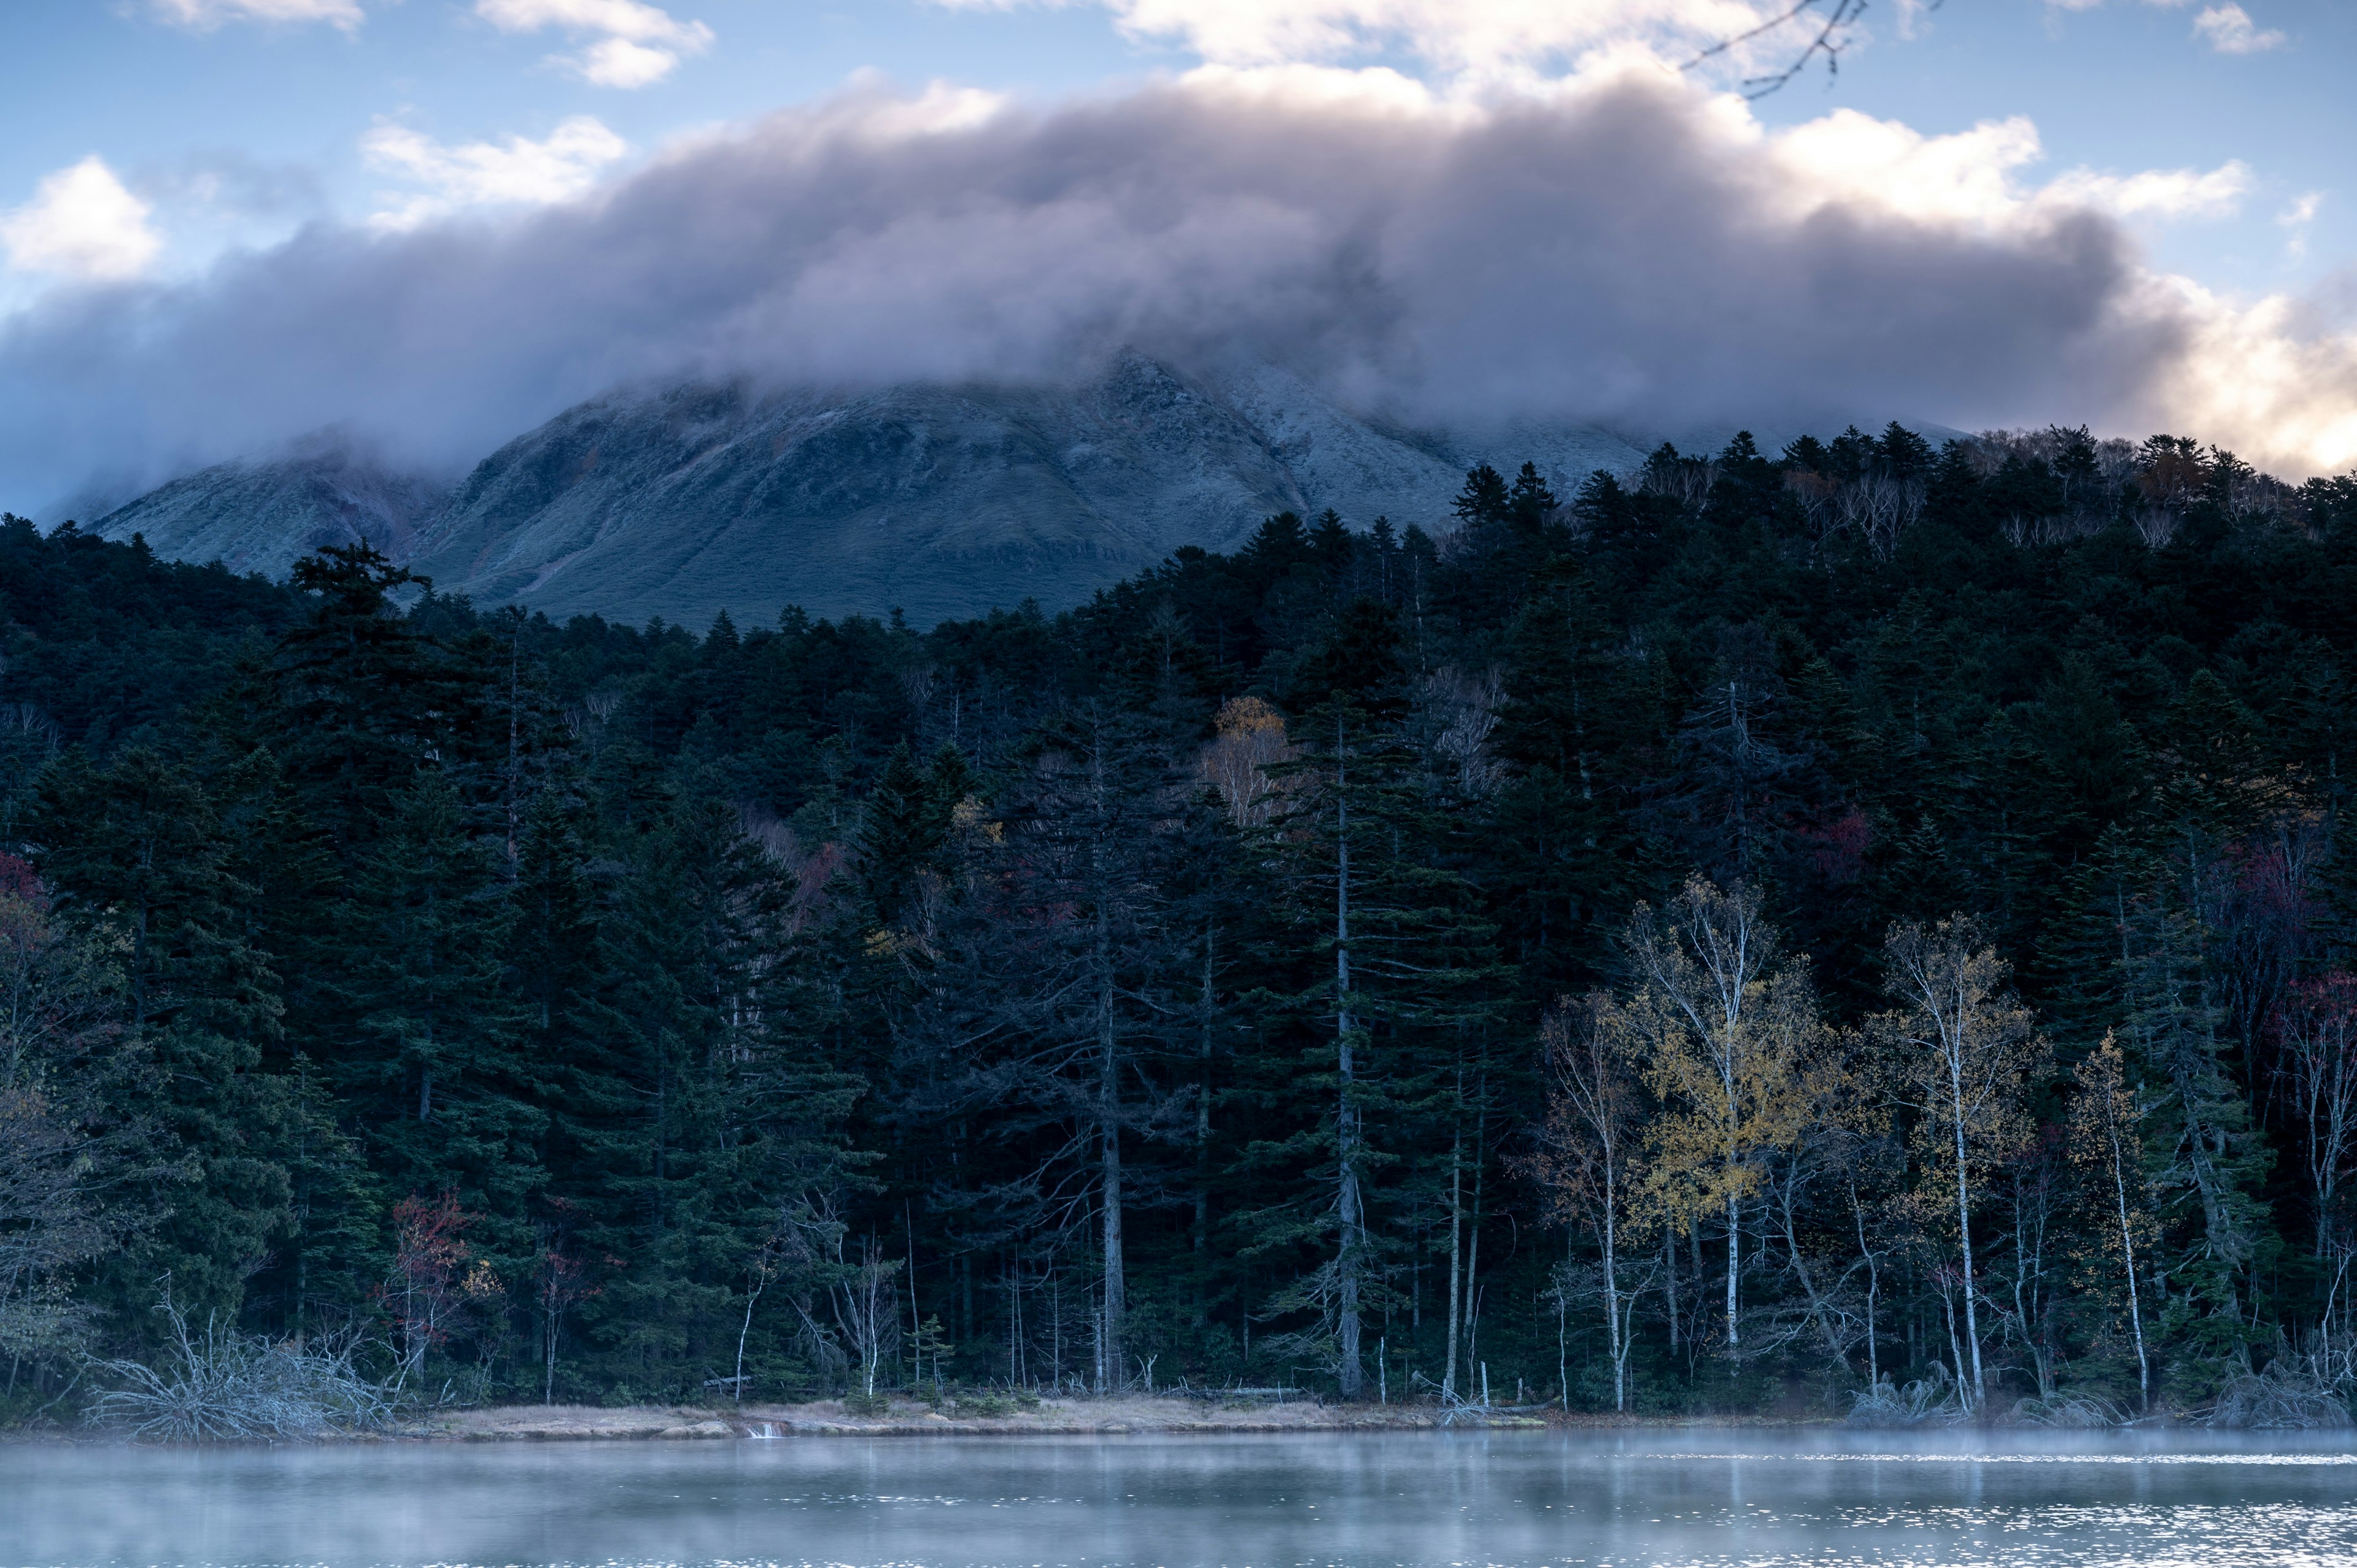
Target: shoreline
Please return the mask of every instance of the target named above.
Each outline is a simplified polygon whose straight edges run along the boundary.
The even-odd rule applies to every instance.
[[[1835,1423],[1769,1416],[1650,1417],[1523,1411],[1460,1413],[1447,1421],[1438,1408],[1143,1396],[1113,1398],[1045,1397],[1025,1411],[963,1415],[896,1399],[883,1414],[855,1414],[836,1400],[716,1409],[703,1406],[504,1406],[446,1412],[387,1438],[396,1442],[706,1441],[820,1437],[1185,1434],[1222,1435],[1444,1430],[1670,1429],[1706,1426],[1798,1427]]]
[[[1145,1397],[1107,1399],[1041,1397],[1032,1408],[968,1414],[895,1399],[883,1413],[855,1413],[837,1400],[734,1406],[508,1406],[451,1412],[430,1418],[393,1440],[475,1442],[763,1440],[806,1436],[1114,1435],[1127,1434],[1254,1434],[1437,1429],[1442,1425],[1437,1409]],[[1521,1413],[1491,1416],[1478,1424],[1538,1429],[1544,1422]],[[1477,1424],[1461,1417],[1456,1425]]]

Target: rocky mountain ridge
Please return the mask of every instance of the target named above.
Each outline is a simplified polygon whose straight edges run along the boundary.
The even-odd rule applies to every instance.
[[[1345,410],[1297,378],[1265,365],[1191,376],[1143,356],[1125,355],[1080,387],[907,385],[847,394],[705,383],[611,394],[579,404],[499,448],[452,488],[324,447],[274,461],[223,464],[170,483],[100,519],[96,530],[113,539],[141,532],[158,553],[277,575],[318,545],[363,539],[479,605],[520,604],[560,618],[584,613],[635,622],[654,616],[700,628],[724,607],[741,622],[770,619],[790,603],[821,617],[902,611],[920,626],[1034,600],[1052,612],[1189,544],[1230,549],[1274,511],[1335,510],[1358,528],[1379,516],[1437,528],[1471,464],[1534,461],[1561,487],[1642,460],[1631,444],[1596,429],[1506,426],[1480,435],[1406,430]]]

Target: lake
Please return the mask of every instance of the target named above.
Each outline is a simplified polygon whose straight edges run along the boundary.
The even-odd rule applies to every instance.
[[[1140,1568],[1411,1568],[1523,1564],[2200,1564],[2357,1562],[2357,1460],[2344,1437],[2156,1434],[2050,1436],[1683,1428],[1602,1433],[1415,1433],[1231,1437],[779,1439],[775,1441],[484,1445],[427,1444],[202,1451],[20,1445],[0,1449],[0,1568],[60,1565],[443,1565],[856,1564],[865,1568],[1135,1564]]]

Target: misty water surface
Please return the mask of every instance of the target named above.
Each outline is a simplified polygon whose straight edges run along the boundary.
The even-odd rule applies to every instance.
[[[201,1452],[24,1446],[0,1450],[0,1568],[75,1565],[687,1564],[1008,1565],[1140,1565],[1145,1568],[1636,1563],[1766,1564],[2357,1563],[2357,1458],[2340,1443],[2269,1436],[2106,1435],[2040,1438],[1690,1429],[1595,1434],[1461,1433],[1247,1437],[784,1439],[773,1442],[371,1446]]]

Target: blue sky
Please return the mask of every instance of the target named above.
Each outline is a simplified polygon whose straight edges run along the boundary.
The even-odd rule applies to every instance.
[[[560,33],[501,33],[456,0],[371,0],[358,27],[232,20],[197,29],[143,0],[13,0],[0,75],[11,131],[0,144],[0,208],[29,200],[41,178],[93,153],[169,211],[186,260],[231,237],[259,241],[320,213],[361,220],[399,180],[365,165],[361,140],[380,121],[394,121],[447,144],[542,136],[569,115],[592,114],[639,150],[710,123],[737,121],[832,92],[863,70],[913,86],[942,79],[1044,100],[1197,65],[1183,38],[1125,36],[1107,11],[1092,5],[953,9],[919,0],[691,0],[670,10],[710,27],[713,43],[651,86],[627,91],[597,86],[544,62],[565,48]],[[1785,125],[1843,105],[1937,134],[2017,114],[2034,122],[2047,154],[2041,172],[2080,166],[2116,172],[2244,163],[2251,187],[2231,217],[2139,224],[2160,263],[2222,288],[2263,290],[2318,284],[2357,259],[2357,213],[2349,149],[2357,146],[2357,99],[2346,74],[2357,56],[2357,6],[2326,0],[2251,0],[2245,14],[2285,42],[2250,54],[2219,54],[2193,30],[2194,7],[2122,1],[2070,10],[2038,0],[1949,0],[1912,19],[1869,13],[1867,37],[1835,80],[1814,72],[1758,106],[1763,121]],[[184,194],[194,177],[226,175],[232,189],[205,208]],[[1411,54],[1378,48],[1361,55],[1429,75]],[[2280,219],[2311,194],[2316,216],[2297,234]]]
[[[1334,82],[1420,82],[1436,128],[1466,105],[1534,101],[1648,60],[1655,72],[1780,2],[1748,0],[18,0],[0,23],[0,80],[10,131],[0,142],[0,413],[42,388],[8,336],[70,306],[86,323],[142,309],[202,314],[223,259],[273,255],[301,231],[391,237],[589,199],[682,147],[745,134],[764,117],[884,81],[911,95],[936,82],[987,91],[1046,113],[1077,102],[1119,102],[1222,70],[1323,94]],[[2263,449],[2292,382],[2357,367],[2357,199],[2347,150],[2356,145],[2357,5],[2315,0],[1876,0],[1834,79],[1816,70],[1747,109],[1729,96],[1689,114],[1839,167],[1812,188],[1964,230],[2081,207],[2117,231],[2141,268],[2119,298],[2185,295],[2199,309],[2157,332],[2279,362],[2276,385],[2179,401]],[[2357,384],[2346,408],[2306,406],[2277,448],[2312,468],[2357,456]],[[2188,360],[2169,372],[2179,383],[2218,381],[2219,364]],[[1790,55],[1790,37],[1770,36],[1751,58],[1761,68]],[[180,448],[210,455],[231,436],[181,433]],[[2157,417],[2150,398],[2119,418]]]
[[[2259,27],[2287,35],[2282,45],[2247,55],[2221,54],[2205,46],[2190,26],[2194,7],[2121,4],[2069,12],[2035,0],[1946,0],[1913,40],[1890,39],[1857,55],[1833,85],[1813,79],[1760,105],[1764,119],[1785,124],[1841,103],[1931,133],[1954,132],[1980,120],[2024,114],[2038,126],[2050,170],[2082,165],[2115,173],[2242,162],[2252,169],[2252,189],[2232,219],[2142,226],[2158,261],[2219,286],[2260,291],[2317,284],[2357,260],[2357,199],[2350,150],[2357,145],[2357,99],[2347,72],[2357,58],[2357,6],[2333,0],[2253,1],[2246,12]],[[2301,246],[2278,219],[2309,194],[2319,197]]]

